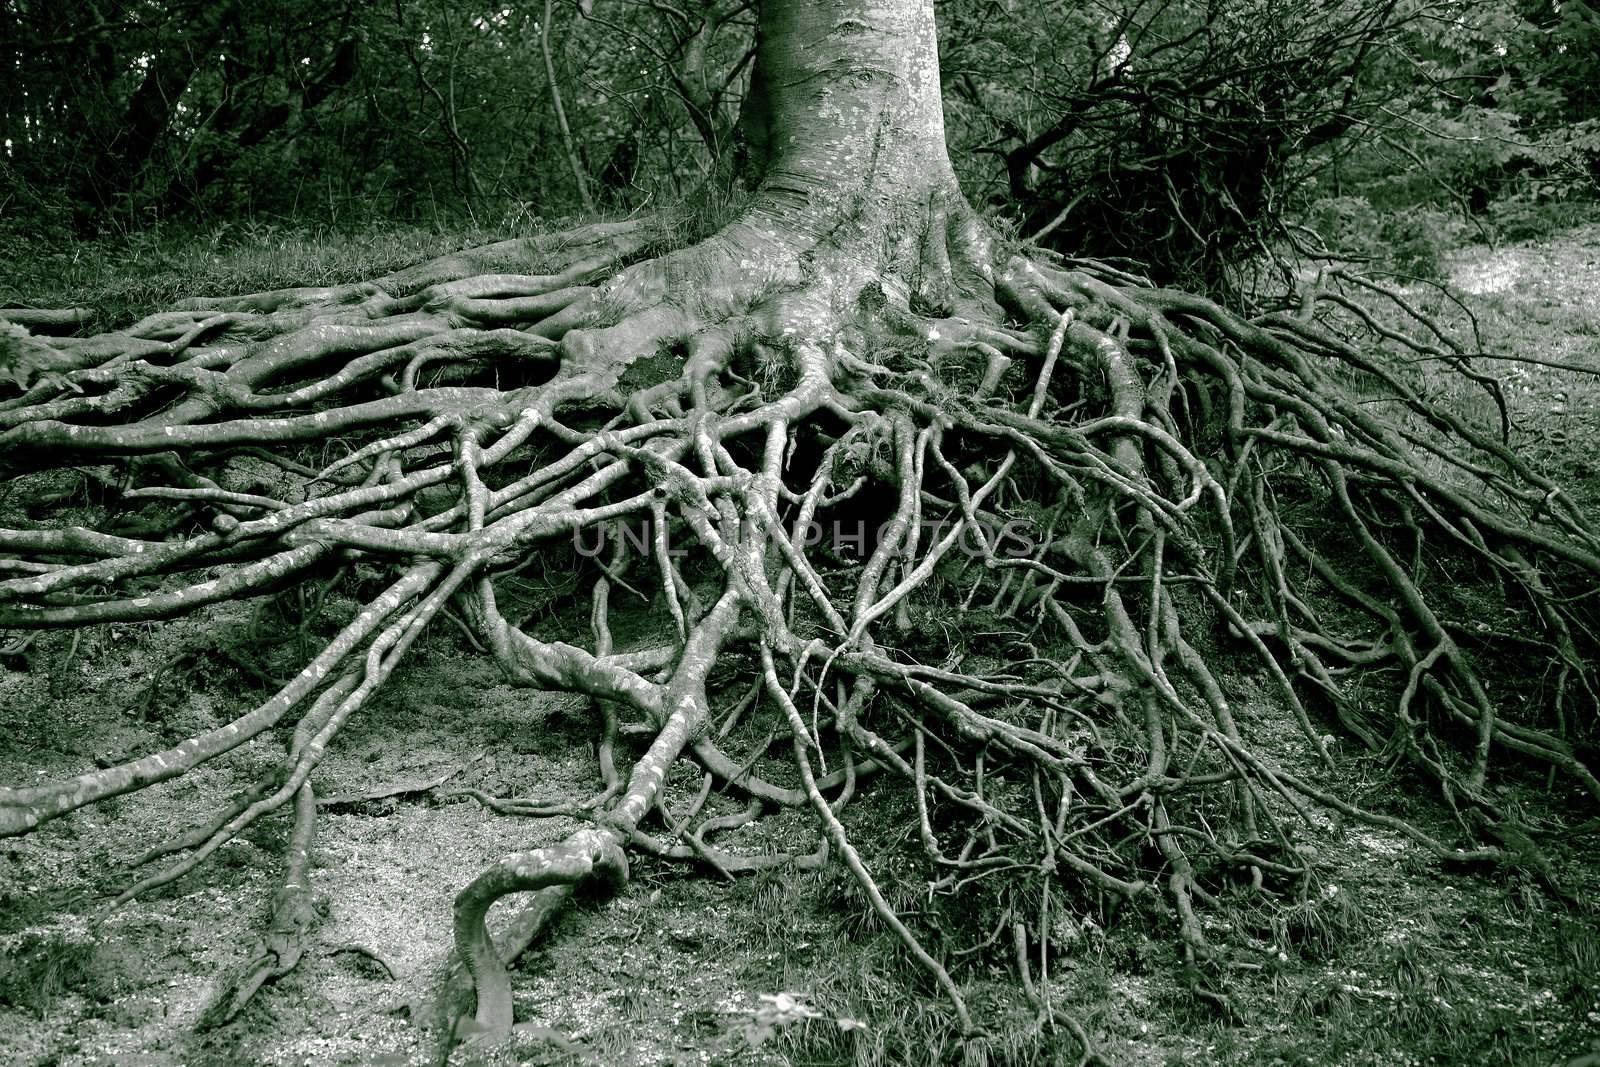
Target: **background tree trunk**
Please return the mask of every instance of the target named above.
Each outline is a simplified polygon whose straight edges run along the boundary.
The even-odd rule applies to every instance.
[[[131,98],[119,130],[83,172],[73,192],[79,207],[77,218],[80,229],[92,226],[96,218],[116,205],[119,198],[132,190],[170,122],[182,97],[201,66],[210,60],[237,10],[234,0],[198,3],[192,17],[185,24],[186,32],[150,60],[147,74]]]

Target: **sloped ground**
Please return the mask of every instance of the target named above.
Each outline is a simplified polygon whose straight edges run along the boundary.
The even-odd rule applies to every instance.
[[[565,823],[496,818],[450,788],[555,799],[594,789],[590,713],[584,701],[511,689],[445,625],[426,636],[382,702],[344,731],[316,781],[324,798],[455,775],[435,793],[345,806],[320,814],[313,881],[325,908],[313,953],[226,1029],[198,1036],[192,1028],[223,976],[246,959],[279,870],[284,820],[269,820],[183,880],[106,916],[100,905],[127,881],[126,860],[187,824],[255,776],[282,741],[261,740],[177,783],[102,805],[0,846],[0,1063],[28,1064],[419,1064],[434,1061],[432,1039],[415,1023],[450,949],[449,903],[456,890],[501,853],[565,835]],[[1564,1064],[1600,1045],[1600,827],[1542,839],[1569,900],[1544,888],[1535,871],[1443,872],[1401,837],[1324,820],[1303,835],[1323,865],[1316,893],[1278,925],[1243,907],[1231,919],[1235,939],[1264,948],[1262,969],[1239,974],[1234,991],[1243,1019],[1220,1020],[1184,993],[1167,922],[1146,912],[1059,921],[1049,991],[1072,1006],[1114,1064]],[[517,968],[519,1035],[495,1059],[523,1063],[945,1063],[962,1057],[942,1005],[885,935],[864,919],[840,871],[784,872],[733,882],[641,860],[628,893],[601,909],[576,909]],[[167,625],[42,635],[26,646],[0,634],[0,781],[60,775],[205,728],[251,699],[293,658],[293,640],[241,605]],[[1600,368],[1600,227],[1588,227],[1538,245],[1462,254],[1454,279],[1480,317],[1486,346]],[[1506,363],[1520,445],[1561,471],[1586,499],[1600,499],[1600,377]],[[1346,750],[1334,777],[1307,767],[1301,740],[1254,675],[1229,680],[1243,731],[1284,762],[1375,807],[1451,832],[1431,794],[1377,759]],[[846,818],[892,900],[915,914],[925,877],[893,802],[853,805]],[[972,1005],[995,1029],[988,1062],[1072,1063],[1073,1041],[1029,1038],[1000,968],[961,975],[976,986]],[[1510,780],[1510,796],[1536,834],[1576,799],[1566,784]],[[804,817],[788,816],[730,839],[737,848],[806,847],[813,832]],[[670,799],[680,806],[698,783],[685,770]],[[352,945],[381,957],[395,973],[386,973]]]
[[[1502,359],[1480,360],[1480,368],[1504,379],[1515,428],[1513,441],[1522,453],[1538,463],[1591,504],[1600,504],[1600,466],[1594,453],[1600,442],[1600,224],[1586,225],[1533,244],[1512,245],[1499,249],[1471,248],[1454,257],[1450,281],[1464,296],[1466,306],[1477,317],[1485,351],[1521,354],[1545,361],[1587,368],[1586,372]],[[1435,296],[1433,304],[1459,324],[1466,317]],[[1461,402],[1482,405],[1481,393]],[[1440,388],[1459,389],[1453,382]]]

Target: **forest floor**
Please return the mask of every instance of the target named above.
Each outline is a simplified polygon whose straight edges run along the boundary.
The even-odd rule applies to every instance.
[[[224,976],[247,960],[279,873],[285,820],[262,822],[186,878],[106,915],[103,900],[127,882],[126,860],[189,825],[272,762],[282,739],[262,738],[169,785],[105,803],[0,846],[0,1064],[422,1064],[436,1061],[433,1039],[415,1022],[450,951],[450,902],[456,891],[501,854],[565,836],[569,822],[495,817],[452,789],[554,799],[593,791],[592,713],[584,700],[514,689],[447,624],[426,634],[381,700],[345,729],[315,780],[324,800],[451,777],[435,791],[327,807],[319,813],[313,881],[322,909],[313,949],[293,974],[266,988],[234,1024],[199,1035],[193,1027]],[[1077,1014],[1112,1064],[1600,1064],[1600,820],[1583,833],[1543,841],[1571,901],[1559,898],[1522,873],[1447,873],[1402,836],[1327,822],[1313,839],[1323,871],[1323,901],[1281,925],[1279,961],[1235,988],[1244,1019],[1225,1022],[1195,1004],[1178,978],[1172,931],[1138,921],[1066,924],[1049,990]],[[838,866],[729,881],[642,860],[626,893],[603,907],[574,909],[514,969],[520,1031],[498,1057],[513,1063],[944,1063],[958,1058],[946,1011],[886,934],[865,922]],[[59,777],[193,735],[258,700],[349,604],[330,599],[318,616],[289,601],[232,605],[157,627],[115,626],[74,634],[0,634],[0,783]],[[1600,368],[1600,225],[1526,245],[1464,251],[1454,259],[1451,280],[1480,319],[1486,347]],[[1600,377],[1505,363],[1521,448],[1600,501]],[[207,258],[208,289],[259,289],[305,277],[308,257],[334,282],[442,251],[441,239],[350,249],[335,242],[286,250],[271,236]],[[48,297],[41,279],[124,310],[173,298],[196,273],[192,254],[145,250],[119,266],[38,263],[12,296]],[[1350,746],[1323,785],[1446,834],[1446,812],[1404,775]],[[858,802],[846,822],[901,899],[912,899],[917,875],[898,809]],[[1293,768],[1305,757],[1261,677],[1228,680],[1243,728]],[[1506,786],[1533,829],[1574,799],[1569,785],[1536,778]],[[745,851],[803,843],[813,832],[803,815],[784,815],[730,837]],[[1052,1063],[1074,1047],[1001,1034],[990,1046],[989,1063]],[[972,982],[974,1008],[1005,1031],[1008,974]],[[554,614],[543,631],[578,633],[578,619]],[[673,796],[694,791],[687,770]]]

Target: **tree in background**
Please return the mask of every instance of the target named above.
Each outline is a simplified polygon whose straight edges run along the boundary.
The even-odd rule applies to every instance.
[[[1207,913],[1233,892],[1275,907],[1315,892],[1317,874],[1294,825],[1312,807],[1407,835],[1444,865],[1527,862],[1526,839],[1492,787],[1508,763],[1544,766],[1593,797],[1594,610],[1600,539],[1590,515],[1487,428],[1420,394],[1373,344],[1332,321],[1352,298],[1333,281],[1249,316],[1094,260],[1067,258],[1001,235],[964,197],[949,152],[932,0],[764,0],[739,126],[751,196],[727,223],[696,235],[678,217],[642,217],[476,248],[361,284],[199,300],[94,338],[8,336],[16,392],[0,406],[0,455],[34,524],[0,532],[13,576],[0,581],[0,627],[41,628],[159,620],[293,584],[347,583],[360,604],[291,680],[261,704],[167,749],[59,781],[0,789],[0,834],[19,835],[95,802],[171,780],[292,720],[283,762],[246,792],[153,851],[172,860],[119,899],[171,883],[257,820],[292,807],[296,822],[270,950],[225,1003],[226,1014],[294,960],[309,921],[307,868],[318,763],[341,729],[394,674],[423,630],[451,605],[512,682],[592,697],[599,740],[596,794],[553,805],[481,795],[497,813],[575,816],[583,826],[560,844],[505,857],[460,891],[452,922],[468,998],[451,1034],[506,1034],[514,1020],[507,966],[574,892],[618,893],[640,854],[736,872],[842,862],[869,908],[948,998],[960,1034],[975,1030],[963,984],[1003,961],[1046,1022],[1088,1039],[1032,982],[1031,962],[1050,958],[1051,915],[1131,907],[1171,932],[1193,995],[1226,1010],[1229,969],[1254,951],[1208,930]],[[1452,803],[1460,833],[1447,841],[1281,765],[1256,725],[1238,721],[1222,678],[1241,658],[1263,674],[1308,753],[1331,764],[1326,728],[1404,759]],[[906,921],[890,905],[840,817],[845,805],[881,803],[908,790],[907,821],[933,872],[930,920]],[[505,577],[539,559],[582,576],[592,634],[576,644],[518,622]],[[712,836],[784,807],[810,811],[818,828],[814,852],[751,855]],[[1493,390],[1468,357],[1394,290],[1353,281],[1411,318],[1414,335],[1384,335]],[[1487,631],[1437,568],[1493,576],[1509,620]],[[612,631],[614,600],[638,593],[659,613],[656,637],[622,645]],[[957,918],[973,891],[1004,896],[1009,936],[988,941]],[[55,472],[70,464],[115,490],[115,506],[85,509],[55,491]],[[704,774],[698,799],[675,811],[662,788],[670,768],[687,758]],[[526,902],[500,945],[488,937],[485,914],[507,896]],[[1487,660],[1561,678],[1547,691],[1481,669]],[[868,532],[854,555],[811,532],[855,521]],[[634,543],[618,525],[644,522],[651,535]],[[74,315],[12,314],[43,327]]]
[[[1492,235],[1487,223],[1513,239],[1549,229],[1540,219],[1540,210],[1593,202],[1600,189],[1600,100],[1595,91],[1595,62],[1600,53],[1600,17],[1592,6],[1579,2],[1526,4],[1488,3],[1452,5],[1407,28],[1394,49],[1390,80],[1396,87],[1366,136],[1329,148],[1320,182],[1306,191],[1314,217],[1323,216],[1325,236],[1337,244],[1372,254],[1372,233],[1393,244],[1407,242],[1406,226],[1421,238],[1451,217],[1475,222],[1481,235]]]
[[[176,2],[135,7],[105,3],[72,20],[56,5],[9,4],[0,9],[0,49],[13,76],[0,109],[9,149],[4,167],[15,201],[70,214],[79,229],[134,228],[155,217],[324,219],[354,224],[385,219],[482,222],[583,209],[590,185],[609,208],[726,194],[743,147],[735,125],[753,57],[753,16],[746,3],[483,5],[467,0],[312,5],[292,0],[242,6]],[[1284,220],[1330,194],[1365,198],[1380,212],[1432,205],[1482,215],[1489,201],[1594,195],[1595,117],[1591,71],[1597,32],[1593,9],[1581,3],[1518,6],[1503,0],[1342,0],[1310,7],[1248,0],[1123,0],[1089,7],[948,0],[942,10],[950,132],[960,174],[979,201],[1062,252],[1136,258],[1161,279],[1227,289],[1241,261],[1301,243]],[[1327,236],[1358,236],[1368,222]]]
[[[611,206],[631,206],[655,192],[630,183],[659,176],[664,192],[680,197],[732,154],[732,129],[751,50],[753,17],[742,3],[627,6],[579,13],[571,4],[492,6],[453,0],[325,5],[286,0],[236,6],[208,1],[131,6],[106,3],[83,14],[52,4],[0,4],[0,61],[8,70],[0,100],[4,179],[36,215],[65,217],[79,233],[134,228],[164,216],[210,219],[269,216],[337,221],[499,219],[518,213],[559,214],[583,207],[582,186],[597,183]],[[569,153],[578,157],[579,171],[546,164]]]

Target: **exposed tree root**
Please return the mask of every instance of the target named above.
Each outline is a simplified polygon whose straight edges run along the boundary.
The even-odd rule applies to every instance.
[[[460,891],[453,923],[473,1018],[450,1032],[505,1035],[514,1023],[506,965],[574,892],[614,894],[628,883],[630,852],[698,863],[725,874],[841,856],[882,925],[895,932],[970,1030],[960,969],[894,912],[839,817],[848,802],[881,788],[909,788],[937,894],[1000,878],[1035,887],[1041,914],[1008,913],[994,952],[1014,965],[1042,1021],[1089,1039],[1050,998],[1050,911],[1095,909],[1104,898],[1147,900],[1169,918],[1199,996],[1226,1006],[1225,975],[1252,947],[1212,942],[1202,914],[1232,893],[1294,893],[1312,874],[1292,825],[1318,809],[1405,834],[1446,863],[1517,862],[1519,854],[1475,839],[1484,827],[1516,827],[1488,783],[1503,764],[1544,765],[1600,799],[1583,751],[1593,745],[1600,533],[1568,496],[1487,431],[1422,396],[1357,330],[1471,367],[1467,355],[1393,292],[1424,339],[1377,326],[1331,277],[1292,307],[1247,318],[1094,263],[1044,261],[1006,250],[964,206],[934,198],[894,240],[786,228],[756,211],[699,244],[650,258],[651,227],[629,221],[459,254],[363,285],[194,301],[110,335],[44,340],[61,358],[0,408],[0,452],[22,494],[49,489],[29,472],[69,463],[99,471],[122,499],[95,525],[78,518],[1,531],[0,626],[24,629],[163,619],[359,562],[388,581],[278,693],[231,722],[160,752],[60,782],[0,790],[0,834],[19,834],[90,803],[169,780],[299,715],[283,765],[209,822],[149,855],[182,853],[125,897],[173,880],[249,825],[293,802],[310,835],[310,777],[334,736],[389,678],[421,631],[446,610],[515,683],[594,698],[600,781],[593,795],[552,802],[473,795],[500,813],[578,816],[584,825],[559,844],[505,857]],[[1262,672],[1314,761],[1331,762],[1325,723],[1411,764],[1462,816],[1461,846],[1330,792],[1233,713],[1230,660]],[[579,569],[591,584],[591,648],[528,634],[501,609],[509,575],[536,558]],[[261,955],[227,1000],[230,1018],[261,983],[293,967],[307,923],[302,849]],[[809,855],[746,855],[709,839],[779,807],[811,811],[822,833]],[[657,606],[663,626],[655,644],[615,647],[610,598],[637,593]],[[1499,586],[1511,619],[1492,630],[1439,588],[1441,572]],[[1508,653],[1551,680],[1541,704],[1482,666]],[[675,814],[662,784],[684,757],[702,765],[701,789]],[[497,947],[484,922],[497,900],[530,892],[533,902]],[[140,534],[111,531],[111,510],[145,519]]]
[[[264,985],[287,975],[298,965],[306,950],[306,941],[317,918],[310,882],[311,852],[314,840],[316,803],[310,783],[299,787],[294,800],[294,826],[288,846],[283,881],[272,899],[266,933],[249,961],[237,975],[225,982],[218,995],[201,1016],[198,1028],[207,1029],[230,1022],[241,1012]]]
[[[381,787],[361,793],[342,794],[318,799],[317,806],[325,810],[333,810],[390,800],[395,800],[429,795],[444,786],[466,769],[466,763],[429,779],[404,782]]]

